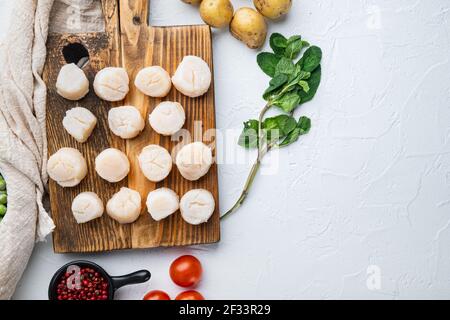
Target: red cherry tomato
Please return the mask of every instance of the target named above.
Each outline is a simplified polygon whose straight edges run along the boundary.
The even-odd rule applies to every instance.
[[[196,286],[199,282],[201,278],[202,272],[202,268],[201,264],[199,260],[193,256],[189,255],[185,255],[180,257],[173,261],[170,267],[170,276],[174,283],[182,287],[191,287]]]
[[[163,291],[158,290],[154,290],[149,292],[144,296],[143,300],[170,300],[170,298],[168,294]]]
[[[194,290],[190,290],[182,292],[178,295],[177,296],[175,300],[205,300],[205,298],[198,292]]]

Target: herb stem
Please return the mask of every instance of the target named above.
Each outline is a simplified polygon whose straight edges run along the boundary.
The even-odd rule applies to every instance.
[[[262,129],[262,125],[264,118],[264,117],[267,112],[272,106],[272,105],[269,101],[264,107],[260,113],[258,121],[258,159],[260,162],[262,158],[266,152],[267,148],[266,144],[262,142],[264,142],[264,133]]]
[[[258,153],[256,161],[253,165],[247,178],[240,196],[233,206],[224,214],[219,219],[223,219],[230,215],[238,209],[244,202],[247,196],[255,178],[258,171],[260,167],[263,156],[269,151],[270,147],[263,143],[263,139],[264,135],[262,128],[262,124],[264,117],[266,113],[273,105],[269,102],[264,107],[261,111],[259,116],[258,133]]]
[[[223,219],[230,215],[238,209],[244,202],[248,194],[250,188],[253,182],[257,172],[260,166],[260,161],[258,158],[252,167],[252,168],[250,172],[240,196],[233,206],[224,214],[219,219]]]

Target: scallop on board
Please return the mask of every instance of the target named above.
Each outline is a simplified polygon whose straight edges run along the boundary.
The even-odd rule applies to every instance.
[[[215,162],[206,175],[195,181],[186,180],[175,167],[165,179],[155,183],[146,178],[139,167],[138,156],[147,145],[158,145],[169,151],[174,157],[184,144],[200,140],[213,150],[213,157],[216,153],[213,130],[215,126],[214,82],[205,94],[194,98],[183,95],[174,85],[164,99],[150,97],[135,87],[134,82],[139,71],[150,66],[161,66],[172,77],[185,56],[199,56],[213,71],[211,29],[205,25],[166,27],[151,27],[146,24],[150,1],[142,0],[102,0],[107,32],[76,34],[50,34],[47,43],[48,55],[43,77],[48,87],[47,108],[47,119],[48,151],[50,156],[62,148],[74,148],[81,152],[87,163],[87,175],[77,186],[63,188],[51,179],[49,186],[52,217],[56,226],[53,236],[54,251],[59,253],[74,252],[94,252],[120,249],[145,248],[215,243],[220,239],[217,168]],[[207,189],[213,196],[216,204],[213,215],[206,223],[192,225],[184,221],[179,210],[158,222],[149,215],[145,202],[150,192],[161,188],[169,188],[181,197],[192,189]],[[87,191],[96,193],[106,207],[108,202],[122,187],[138,191],[142,200],[141,212],[136,221],[121,224],[105,213],[101,217],[79,225],[71,212],[71,205],[76,196]],[[191,136],[181,139],[182,145],[168,136],[161,135],[152,129],[147,120],[150,114],[161,101],[173,101],[183,105],[187,119],[178,135],[189,132]],[[92,87],[96,74],[105,67],[122,67],[128,72],[130,90],[123,101],[111,102],[99,98]],[[89,81],[90,89],[86,96],[77,101],[70,101],[59,95],[55,85],[60,69],[70,62],[81,67]],[[123,139],[110,130],[108,122],[108,112],[112,107],[133,106],[137,108],[145,121],[145,128],[135,138]],[[104,149],[115,148],[125,153],[130,163],[130,171],[124,179],[113,184],[102,178],[95,171],[95,159]],[[87,108],[99,120],[85,143],[78,142],[62,127],[66,111],[75,107]]]

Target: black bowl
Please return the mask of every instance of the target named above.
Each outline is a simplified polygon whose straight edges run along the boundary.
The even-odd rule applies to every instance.
[[[108,300],[113,300],[114,298],[115,291],[120,288],[127,285],[147,282],[151,276],[150,272],[147,270],[142,270],[131,273],[126,275],[120,276],[111,276],[101,267],[93,262],[81,260],[76,260],[78,261],[73,261],[66,264],[56,271],[50,282],[49,287],[48,294],[49,300],[57,300],[57,292],[56,292],[59,279],[66,273],[68,267],[73,266],[77,266],[81,268],[88,267],[93,269],[98,272],[107,280],[109,284],[108,289]]]

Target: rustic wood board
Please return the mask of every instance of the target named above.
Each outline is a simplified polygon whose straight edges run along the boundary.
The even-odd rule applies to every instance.
[[[161,100],[147,97],[136,90],[132,83],[137,72],[145,66],[160,65],[172,75],[184,55],[196,55],[201,57],[213,68],[210,27],[204,26],[152,27],[146,26],[148,7],[148,1],[120,1],[120,6],[116,2],[104,0],[103,7],[107,24],[107,32],[70,35],[50,35],[47,43],[48,53],[43,77],[48,86],[47,117],[48,150],[50,155],[63,147],[73,147],[81,151],[88,163],[88,174],[81,184],[73,188],[62,188],[52,181],[49,182],[51,210],[56,227],[53,237],[54,251],[58,253],[75,252],[90,252],[136,248],[145,248],[213,243],[219,241],[220,237],[217,166],[214,164],[206,176],[195,182],[185,180],[174,166],[168,178],[156,184],[149,181],[141,174],[136,157],[147,144],[158,144],[173,152],[182,145],[194,141],[203,141],[215,150],[214,131],[215,127],[214,84],[206,95],[194,99],[184,96],[173,88],[167,97]],[[185,107],[187,119],[184,128],[190,132],[191,137],[183,136],[180,142],[159,135],[152,130],[147,121],[145,130],[135,139],[123,140],[113,135],[108,128],[107,115],[110,108],[119,105],[135,105],[146,119],[155,106],[162,100],[178,101]],[[171,188],[181,196],[193,188],[205,188],[213,193],[216,203],[216,210],[208,223],[197,226],[186,224],[178,212],[161,222],[154,221],[147,212],[145,202],[148,192],[163,186]],[[95,191],[105,203],[121,186],[127,186],[140,192],[142,199],[142,210],[140,218],[133,224],[121,225],[113,220],[105,213],[103,217],[86,224],[78,225],[73,217],[70,209],[72,200],[82,191]],[[56,92],[55,84],[59,70],[66,63],[61,49],[70,43],[81,43],[89,50],[90,62],[84,69],[91,83],[90,93],[80,101],[72,102],[60,97]],[[124,66],[130,77],[130,92],[122,103],[110,103],[98,99],[92,89],[92,83],[96,73],[105,66]],[[116,184],[107,183],[96,174],[94,167],[95,156],[108,147],[118,148],[127,154],[131,164],[131,171],[127,178]],[[75,106],[86,107],[98,117],[98,124],[88,141],[83,144],[77,142],[63,129],[62,120],[66,111]]]

